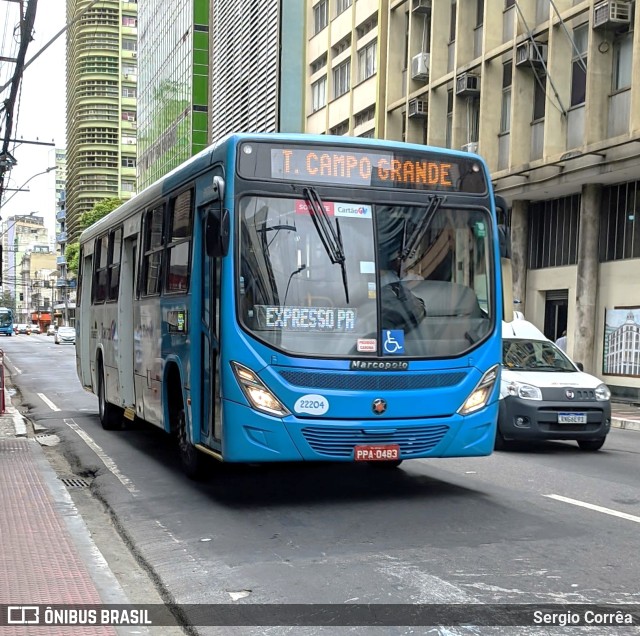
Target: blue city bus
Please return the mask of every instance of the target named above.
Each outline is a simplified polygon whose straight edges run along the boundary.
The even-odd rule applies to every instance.
[[[232,134],[203,151],[85,230],[80,237],[77,313],[77,369],[83,386],[98,395],[100,421],[105,429],[120,428],[136,417],[175,434],[183,467],[191,477],[202,473],[205,453],[225,462],[321,461],[366,462],[388,468],[406,459],[489,455],[493,448],[497,421],[502,310],[501,257],[495,198],[485,163],[479,156],[447,149],[361,138],[284,134]]]
[[[12,336],[14,332],[14,324],[13,309],[5,307],[0,307],[0,334],[7,336]]]

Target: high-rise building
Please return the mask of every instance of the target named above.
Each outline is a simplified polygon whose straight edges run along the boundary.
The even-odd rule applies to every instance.
[[[307,132],[372,136],[479,152],[488,164],[496,191],[509,202],[513,254],[515,307],[553,339],[567,329],[568,353],[606,381],[618,395],[640,399],[640,379],[628,374],[607,375],[603,370],[605,310],[640,305],[640,288],[637,273],[640,267],[640,164],[636,159],[640,135],[640,16],[636,3],[623,0],[392,0],[307,0],[306,125]]]
[[[69,241],[74,241],[79,235],[79,218],[85,212],[91,210],[98,201],[110,198],[129,198],[136,191],[136,144],[137,122],[136,103],[137,67],[137,3],[117,0],[103,0],[95,4],[89,0],[67,0],[67,18],[71,24],[67,37],[67,158],[66,221]]]
[[[168,4],[162,0],[147,0],[139,5],[139,51],[138,146],[139,150],[138,189],[146,187],[210,143],[232,132],[265,132],[282,131],[299,132],[303,130],[303,76],[304,32],[300,27],[304,17],[304,6],[297,0],[266,0],[258,4],[252,0],[189,0],[184,3]]]

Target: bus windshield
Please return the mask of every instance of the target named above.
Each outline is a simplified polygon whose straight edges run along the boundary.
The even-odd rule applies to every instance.
[[[251,195],[241,198],[239,207],[240,239],[237,297],[240,322],[251,334],[274,348],[297,355],[354,357],[390,355],[404,357],[457,356],[476,346],[491,331],[495,317],[492,313],[493,301],[492,228],[489,211],[482,207],[461,209],[443,196],[425,197],[425,206],[381,204],[366,200],[355,202]],[[313,214],[325,217],[321,223]]]

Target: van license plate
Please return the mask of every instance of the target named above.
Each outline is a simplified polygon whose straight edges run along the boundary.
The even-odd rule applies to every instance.
[[[587,417],[586,413],[558,413],[558,423],[563,424],[587,424]]]
[[[400,449],[399,445],[392,444],[390,445],[378,445],[354,446],[354,461],[384,461],[397,460],[399,459]]]

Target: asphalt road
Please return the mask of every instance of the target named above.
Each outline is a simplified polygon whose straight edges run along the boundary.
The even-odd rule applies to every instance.
[[[412,603],[640,603],[638,584],[640,568],[640,432],[613,429],[602,451],[585,454],[572,442],[545,443],[494,454],[489,458],[414,460],[393,471],[341,464],[224,467],[212,461],[210,479],[194,484],[181,474],[171,439],[160,431],[142,426],[118,432],[103,431],[98,420],[96,398],[82,390],[75,374],[74,346],[55,346],[45,335],[13,337],[0,341],[23,405],[19,407],[34,424],[62,437],[61,447],[78,473],[89,478],[92,493],[108,507],[122,536],[162,590],[176,603]],[[489,629],[458,627],[442,631],[400,627],[396,633],[495,633]],[[285,633],[282,627],[262,628],[255,633]],[[615,628],[598,627],[597,634],[618,633]]]

